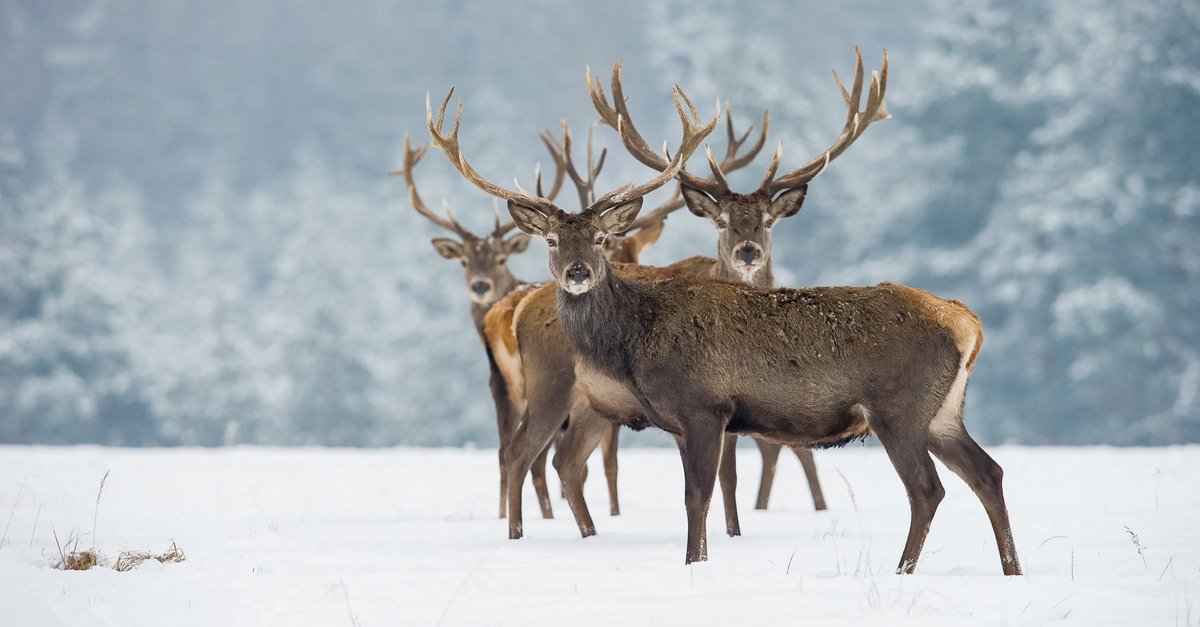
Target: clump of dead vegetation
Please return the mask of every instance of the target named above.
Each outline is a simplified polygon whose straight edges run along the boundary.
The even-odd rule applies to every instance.
[[[113,569],[119,572],[126,572],[135,568],[143,562],[152,559],[162,563],[176,563],[186,561],[185,553],[173,542],[171,548],[164,552],[156,555],[143,551],[126,551],[121,553],[112,565]]]
[[[65,544],[60,542],[56,532],[53,532],[58,552],[58,558],[51,566],[57,570],[85,571],[98,566],[110,567],[119,572],[127,572],[134,569],[144,562],[150,560],[155,560],[161,563],[176,563],[186,561],[185,553],[173,542],[168,550],[157,554],[145,551],[122,551],[115,560],[108,560],[97,550],[95,542],[99,503],[108,474],[107,470],[101,480],[97,495],[93,521],[92,537],[93,543],[91,547],[83,550],[79,549],[80,536],[70,536]]]
[[[79,571],[88,570],[100,564],[102,558],[94,548],[81,551],[78,548],[79,537],[69,538],[67,544],[68,549],[64,551],[55,531],[55,539],[58,549],[59,559],[53,564],[53,568],[61,570],[74,570]]]

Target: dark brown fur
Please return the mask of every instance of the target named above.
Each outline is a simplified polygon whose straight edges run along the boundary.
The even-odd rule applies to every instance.
[[[897,572],[913,572],[943,490],[928,452],[932,451],[970,484],[983,503],[994,528],[1004,574],[1020,574],[1001,486],[1002,470],[969,436],[961,422],[961,396],[975,340],[966,308],[904,286],[767,289],[680,276],[655,280],[643,269],[613,268],[598,251],[597,243],[636,216],[640,200],[603,214],[551,214],[539,225],[528,225],[513,211],[519,227],[554,241],[549,262],[558,287],[555,300],[562,331],[577,355],[576,372],[582,367],[585,387],[599,381],[614,409],[642,418],[676,437],[685,471],[685,500],[688,516],[687,562],[707,559],[706,516],[721,459],[725,432],[747,433],[792,446],[834,445],[871,431],[878,435],[906,487],[911,505],[911,526]],[[530,416],[540,400],[530,393]],[[565,355],[559,376],[568,377]],[[539,421],[528,416],[522,428]]]

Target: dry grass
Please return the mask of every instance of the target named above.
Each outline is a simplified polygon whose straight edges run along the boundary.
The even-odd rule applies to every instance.
[[[186,560],[186,555],[174,542],[167,551],[157,554],[144,551],[124,551],[113,561],[106,560],[103,555],[94,549],[78,550],[79,539],[75,537],[68,540],[65,551],[63,545],[58,544],[59,556],[51,567],[60,570],[83,571],[100,566],[108,566],[119,572],[127,572],[136,568],[145,561],[154,560],[160,563],[178,563]],[[55,533],[56,545],[58,539]]]
[[[158,554],[154,554],[146,551],[122,551],[113,562],[108,560],[96,549],[95,541],[98,516],[98,507],[109,472],[106,471],[100,482],[94,509],[92,536],[93,543],[91,548],[80,551],[79,546],[80,539],[78,535],[69,536],[65,545],[60,542],[56,532],[52,530],[58,550],[58,559],[52,564],[53,568],[60,570],[85,571],[98,566],[108,566],[119,572],[127,572],[134,569],[147,560],[155,560],[161,563],[176,563],[186,561],[185,553],[173,542],[168,550]]]
[[[54,535],[58,550],[59,558],[52,566],[56,569],[63,570],[84,571],[93,568],[101,563],[101,557],[95,549],[78,550],[79,537],[69,537],[67,543],[68,550],[64,550],[63,545],[60,543],[55,530]]]
[[[185,553],[173,542],[170,549],[160,554],[156,555],[143,551],[126,551],[121,553],[113,564],[113,569],[119,572],[126,572],[135,568],[143,562],[151,559],[156,560],[160,563],[178,563],[186,560]]]

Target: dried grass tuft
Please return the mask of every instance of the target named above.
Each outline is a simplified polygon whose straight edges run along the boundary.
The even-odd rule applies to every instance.
[[[93,549],[78,551],[79,537],[69,537],[67,543],[68,550],[64,551],[63,545],[60,543],[55,530],[54,535],[60,558],[53,564],[53,568],[61,570],[86,571],[100,564],[101,558],[98,552]]]
[[[95,548],[96,526],[98,518],[98,506],[109,474],[107,470],[100,481],[93,517],[92,548],[81,551],[77,549],[81,538],[73,533],[64,544],[59,541],[56,531],[52,530],[58,551],[58,560],[53,563],[52,567],[59,570],[85,571],[98,566],[110,566],[118,572],[127,572],[136,568],[142,563],[152,559],[162,563],[176,563],[186,561],[185,553],[173,542],[168,550],[157,555],[146,551],[122,551],[114,561],[110,562]]]
[[[90,569],[100,564],[100,556],[96,551],[90,549],[82,551],[71,551],[61,556],[59,561],[55,563],[53,567],[60,570],[84,571]]]
[[[113,564],[113,569],[119,572],[126,572],[135,568],[145,561],[153,559],[161,563],[178,563],[186,560],[186,554],[173,542],[171,548],[163,553],[156,555],[143,551],[126,551],[121,553]]]

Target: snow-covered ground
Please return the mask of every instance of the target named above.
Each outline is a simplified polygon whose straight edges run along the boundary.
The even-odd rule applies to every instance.
[[[0,447],[0,524],[8,523],[0,553],[0,625],[561,625],[602,624],[1017,625],[1065,622],[1080,625],[1200,625],[1200,447],[1149,449],[992,447],[991,452],[1006,469],[1006,492],[1026,577],[1004,578],[983,509],[962,482],[939,466],[947,491],[915,576],[892,575],[908,525],[908,508],[902,487],[881,449],[857,447],[817,453],[830,511],[813,512],[795,460],[782,459],[770,512],[752,510],[758,467],[756,450],[740,450],[742,538],[726,538],[719,497],[710,515],[710,562],[684,567],[685,523],[678,456],[672,449],[628,449],[621,452],[622,517],[608,517],[601,468],[593,464],[587,491],[600,535],[580,540],[565,502],[555,496],[555,520],[541,520],[531,490],[526,499],[525,540],[508,541],[504,522],[496,518],[495,451],[450,449],[334,450],[241,448],[208,450]],[[52,570],[55,539],[82,533],[81,546],[90,546],[97,487],[105,471],[111,471],[99,503],[95,542],[110,557],[124,549],[166,550],[174,541],[188,556],[181,564],[146,563],[133,572]]]

